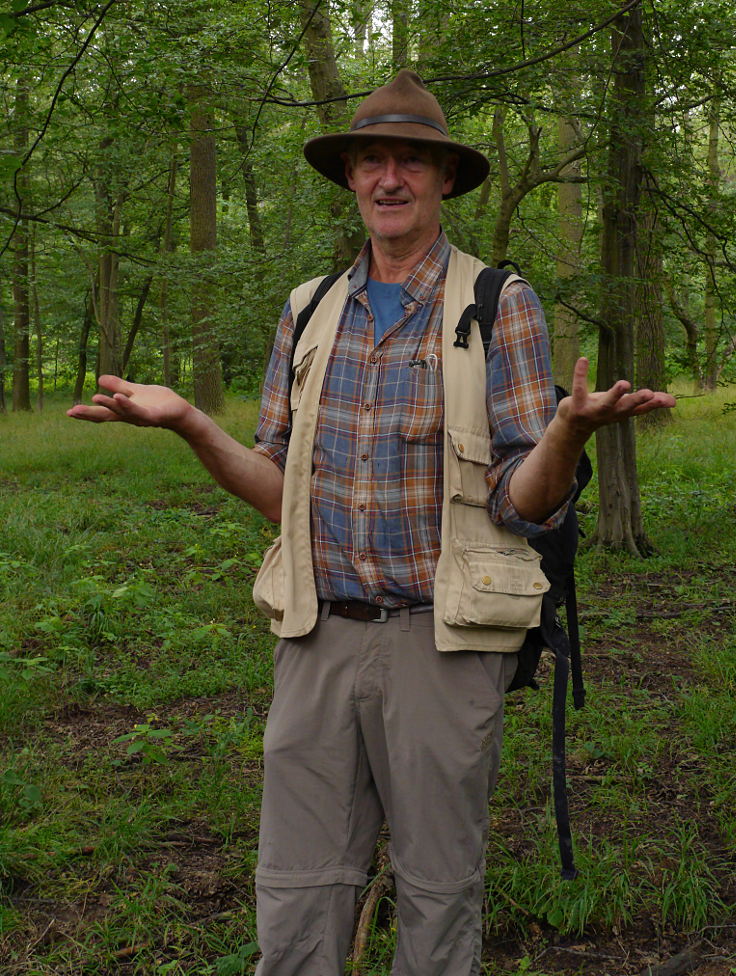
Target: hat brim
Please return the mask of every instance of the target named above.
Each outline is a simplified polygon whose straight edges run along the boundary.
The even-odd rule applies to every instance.
[[[345,189],[349,189],[346,179],[344,161],[341,154],[346,152],[351,143],[370,142],[378,138],[396,141],[409,141],[442,146],[460,157],[453,189],[445,198],[458,197],[478,187],[486,178],[490,169],[489,161],[481,152],[456,142],[438,132],[434,135],[428,135],[428,125],[402,123],[400,135],[394,123],[381,123],[364,127],[360,132],[323,135],[309,140],[304,146],[304,155],[310,165],[328,179]]]

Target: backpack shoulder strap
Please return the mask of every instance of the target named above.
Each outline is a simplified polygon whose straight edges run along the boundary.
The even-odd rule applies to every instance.
[[[291,310],[294,321],[292,352],[294,351],[311,317],[319,303],[343,272],[336,272],[325,276],[313,279],[295,288],[290,295]]]
[[[501,296],[506,288],[515,281],[525,281],[517,272],[519,267],[514,264],[515,271],[511,271],[504,267],[493,268],[485,267],[478,273],[474,285],[474,303],[466,307],[455,329],[456,337],[454,346],[468,349],[472,321],[477,320],[479,327],[486,359],[491,340],[493,327],[496,317]],[[514,262],[501,262],[504,266]]]
[[[506,287],[514,281],[522,280],[519,274],[506,268],[489,268],[482,269],[477,278],[475,284],[476,318],[478,322],[484,349],[484,355],[487,359],[493,329],[501,296]]]
[[[290,296],[290,303],[294,327],[289,367],[289,397],[290,397],[293,381],[294,360],[298,344],[316,308],[332,286],[344,272],[336,272],[320,278],[316,278],[304,283],[293,290]]]

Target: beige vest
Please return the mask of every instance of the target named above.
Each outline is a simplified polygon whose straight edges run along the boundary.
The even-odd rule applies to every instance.
[[[454,348],[455,327],[464,309],[474,301],[473,285],[483,262],[452,248],[447,275],[442,330],[445,441],[444,446],[444,489],[441,531],[441,551],[435,577],[434,610],[436,646],[442,651],[464,650],[517,651],[528,628],[538,626],[542,595],[550,587],[540,568],[540,558],[523,538],[492,522],[486,511],[487,487],[484,475],[491,460],[491,443],[485,399],[486,371],[479,326],[474,321],[469,350]],[[311,554],[310,493],[313,446],[323,380],[347,294],[347,273],[341,276],[318,305],[298,343],[294,359],[295,375],[292,393],[293,425],[285,470],[281,536],[267,552],[253,588],[254,603],[271,618],[271,629],[282,638],[308,635],[317,621],[318,605]],[[320,278],[299,286],[290,296],[293,317],[307,304]]]

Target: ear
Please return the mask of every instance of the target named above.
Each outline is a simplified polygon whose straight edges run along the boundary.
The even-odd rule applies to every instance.
[[[354,168],[349,155],[347,152],[341,153],[341,158],[344,162],[346,182],[351,191],[355,191],[355,186],[353,176]]]
[[[457,153],[449,153],[445,161],[445,167],[444,180],[442,188],[442,192],[443,196],[447,196],[453,189],[457,173],[459,161],[459,157]]]

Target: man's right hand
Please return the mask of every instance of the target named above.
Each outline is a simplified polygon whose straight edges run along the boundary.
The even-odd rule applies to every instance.
[[[96,423],[121,421],[138,426],[167,428],[184,435],[187,422],[192,420],[195,410],[189,402],[167,387],[132,383],[112,375],[102,375],[99,379],[99,386],[109,391],[111,395],[99,393],[92,396],[92,405],[77,404],[66,412],[69,417]]]
[[[99,385],[112,395],[97,393],[92,398],[92,405],[79,404],[66,411],[69,417],[96,423],[123,422],[142,427],[156,427],[170,429],[187,441],[207,470],[223,488],[251,504],[274,522],[280,521],[283,478],[282,470],[267,456],[245,447],[220,428],[212,419],[167,387],[132,383],[110,374],[99,377]]]

